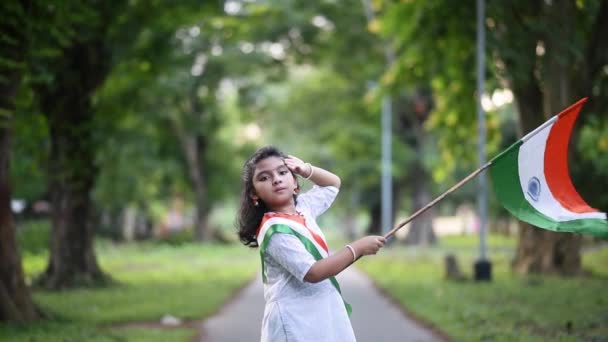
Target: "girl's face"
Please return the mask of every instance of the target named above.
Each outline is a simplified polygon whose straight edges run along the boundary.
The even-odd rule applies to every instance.
[[[295,177],[287,167],[282,158],[272,156],[259,161],[256,165],[252,180],[255,193],[251,195],[253,199],[261,199],[269,209],[274,210],[285,209],[285,207],[294,205],[293,196],[296,192],[297,184]]]

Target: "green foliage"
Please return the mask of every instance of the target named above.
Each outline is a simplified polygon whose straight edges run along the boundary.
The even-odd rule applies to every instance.
[[[349,0],[348,4],[328,2],[320,3],[297,1],[280,3],[277,7],[287,12],[291,27],[286,35],[289,69],[285,82],[281,82],[245,93],[243,102],[255,117],[252,121],[261,127],[263,134],[260,144],[274,144],[286,151],[336,172],[343,180],[342,197],[348,199],[339,203],[351,207],[368,205],[379,197],[378,191],[368,193],[369,189],[379,188],[380,175],[380,103],[365,102],[369,84],[378,78],[386,64],[382,41],[367,30],[367,24],[362,3]],[[394,174],[398,178],[408,172],[404,165],[411,157],[411,150],[393,138]],[[294,65],[290,58],[298,64]]]
[[[603,186],[608,178],[608,118],[590,117],[584,126],[580,128],[578,143],[575,150],[576,156],[571,160],[570,164],[574,177],[573,181],[583,198],[591,205],[604,211],[608,210],[608,198],[600,191],[596,190]]]
[[[572,91],[569,97],[590,96],[591,100],[585,111],[586,117],[596,117],[579,126],[582,133],[573,135],[581,156],[576,156],[570,164],[577,188],[591,204],[601,208],[607,207],[608,203],[596,189],[604,184],[606,179],[602,143],[602,129],[607,98],[606,73],[601,71],[607,60],[605,41],[596,39],[606,30],[602,14],[607,5],[600,1],[569,2],[553,3],[547,2],[512,1],[510,2],[486,2],[486,88],[490,96],[494,88],[511,88],[522,114],[515,111],[515,104],[486,113],[487,139],[486,153],[491,157],[514,141],[520,133],[516,117],[537,115],[542,122],[543,96],[556,91],[555,79],[562,76]],[[389,89],[430,85],[433,91],[436,105],[426,126],[436,135],[439,156],[431,159],[435,181],[447,185],[469,173],[477,163],[476,81],[476,7],[448,1],[437,0],[423,2],[401,1],[374,1],[380,19],[370,27],[393,44],[397,57],[395,63],[382,77],[383,85]],[[538,108],[529,108],[534,103],[539,103]]]
[[[32,93],[28,86],[23,85],[16,100],[17,107],[15,117],[13,121],[13,137],[11,155],[10,177],[13,197],[23,199],[30,202],[43,198],[47,190],[47,179],[49,143],[48,130],[48,124],[45,117],[36,110]],[[26,76],[25,84],[29,83]]]
[[[148,24],[134,43],[135,48],[118,63],[98,95],[100,109],[114,119],[101,118],[99,139],[105,141],[97,156],[101,166],[101,175],[95,192],[97,200],[102,206],[119,207],[127,203],[139,203],[166,198],[176,191],[191,196],[193,187],[188,180],[190,176],[183,146],[185,139],[195,140],[207,150],[201,150],[202,172],[208,184],[208,199],[211,207],[226,196],[238,192],[236,184],[225,179],[238,179],[241,165],[236,158],[226,156],[239,155],[239,146],[233,145],[235,127],[240,126],[227,106],[228,94],[221,84],[230,81],[233,85],[249,83],[249,76],[262,68],[268,78],[276,75],[281,66],[261,47],[273,34],[274,28],[259,26],[274,12],[273,8],[260,8],[237,18],[211,11],[181,10],[173,7],[171,16],[162,15]]]
[[[590,250],[583,255],[583,264],[585,269],[591,272],[594,276],[601,277],[605,279],[608,277],[608,269],[606,268],[608,257],[608,249],[604,245],[603,248],[595,248],[591,247]]]
[[[383,252],[376,257],[362,260],[361,266],[374,280],[381,287],[407,309],[443,331],[456,341],[480,341],[490,339],[500,341],[522,340],[531,341],[546,341],[561,340],[565,341],[592,340],[604,336],[608,325],[605,314],[606,298],[598,295],[606,285],[607,248],[604,246],[583,255],[583,264],[592,272],[593,277],[563,278],[551,276],[537,277],[520,277],[510,273],[509,261],[514,253],[515,240],[490,236],[490,259],[493,265],[493,281],[489,283],[477,283],[472,281],[454,282],[444,280],[442,258],[447,253],[454,253],[467,278],[471,278],[472,265],[475,260],[477,237],[443,237],[441,246],[425,251],[410,249],[394,249]]]
[[[324,69],[318,70],[305,68],[301,70],[294,70],[287,83],[271,90],[268,110],[273,114],[262,123],[261,127],[271,127],[266,134],[267,142],[283,146],[288,151],[316,163],[324,163],[343,178],[345,189],[362,188],[377,184],[379,175],[379,166],[373,160],[379,160],[378,138],[380,134],[379,125],[370,125],[370,121],[379,119],[376,113],[369,111],[361,99],[353,96],[362,90],[358,85],[354,85],[340,75]],[[271,125],[271,122],[280,122],[280,125]],[[291,120],[283,120],[288,114]],[[301,141],[311,142],[306,144]]]
[[[69,46],[86,35],[83,30],[77,30],[84,27],[89,28],[99,23],[99,14],[88,2],[68,1],[57,2],[50,5],[34,1],[28,9],[28,17],[26,31],[28,35],[27,68],[26,73],[28,86],[38,86],[44,84],[50,84],[56,81],[57,73],[57,68],[64,64],[61,58],[64,52]]]
[[[167,237],[163,238],[158,242],[162,243],[167,244],[171,246],[179,246],[192,243],[195,241],[193,231],[190,229],[186,229],[181,231],[169,234]]]
[[[412,88],[418,86],[431,86],[435,105],[426,126],[436,138],[440,157],[434,160],[432,167],[435,180],[439,182],[451,181],[455,170],[471,170],[477,163],[477,126],[475,93],[476,89],[475,38],[475,6],[462,6],[462,4],[438,0],[437,1],[385,3],[380,21],[381,33],[390,39],[394,44],[398,57],[394,64],[383,76],[384,86],[392,88]],[[486,115],[487,125],[487,152],[490,156],[495,153],[500,140],[497,117],[493,112]],[[491,78],[488,85],[494,84]]]
[[[578,149],[578,153],[580,153],[586,158],[584,159],[592,160],[596,165],[595,169],[599,171],[604,171],[608,170],[608,158],[604,157],[608,154],[608,121],[603,121],[598,118],[591,118],[586,126],[581,128]]]
[[[17,229],[16,240],[22,254],[29,255],[39,255],[48,252],[50,240],[50,222],[47,220],[32,220],[24,222],[17,222]]]
[[[116,127],[114,131],[105,135],[103,146],[98,151],[97,158],[101,167],[100,174],[94,194],[97,202],[104,207],[119,208],[129,203],[141,203],[150,202],[171,194],[172,184],[171,179],[181,175],[179,160],[175,158],[177,151],[168,148],[172,142],[168,136],[168,132],[164,132],[160,126],[140,115],[133,113],[128,113],[115,122]]]

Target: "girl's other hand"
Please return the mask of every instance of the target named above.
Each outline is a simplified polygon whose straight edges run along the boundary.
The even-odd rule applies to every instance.
[[[308,164],[304,162],[300,159],[292,155],[288,155],[288,158],[285,158],[284,161],[289,170],[298,175],[303,176],[307,176],[310,174],[311,170],[310,164]]]
[[[365,255],[369,255],[376,254],[380,248],[384,246],[386,241],[384,237],[380,236],[371,235],[362,238],[358,240],[351,244],[351,245],[355,250],[357,257]]]

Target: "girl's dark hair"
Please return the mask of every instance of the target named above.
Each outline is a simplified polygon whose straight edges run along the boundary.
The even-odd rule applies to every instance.
[[[288,157],[274,146],[265,146],[256,151],[247,161],[244,165],[242,175],[243,190],[241,194],[240,205],[237,215],[237,224],[239,239],[245,245],[251,247],[259,247],[256,238],[256,233],[260,223],[264,215],[268,210],[265,204],[262,200],[258,201],[259,205],[255,207],[251,195],[255,193],[253,183],[253,178],[256,166],[259,162],[267,158],[272,157],[286,158]]]

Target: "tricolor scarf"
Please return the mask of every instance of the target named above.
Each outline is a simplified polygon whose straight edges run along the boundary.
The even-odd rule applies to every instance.
[[[303,244],[305,248],[317,261],[329,256],[329,252],[326,241],[322,237],[306,226],[305,219],[300,216],[278,213],[266,213],[261,222],[257,232],[257,240],[260,250],[263,283],[267,283],[267,279],[264,258],[270,238],[273,234],[278,233],[289,234],[295,236]],[[341,290],[338,282],[335,277],[328,278],[341,296]],[[350,316],[352,309],[350,305],[343,300],[348,314]]]

